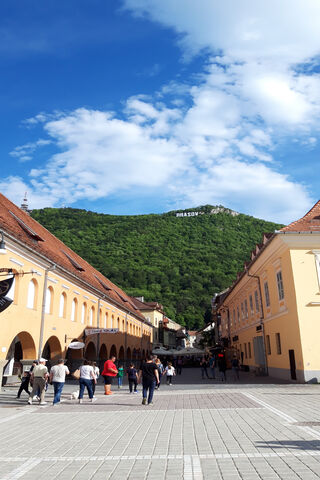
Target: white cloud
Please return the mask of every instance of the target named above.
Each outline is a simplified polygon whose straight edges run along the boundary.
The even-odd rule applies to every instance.
[[[51,144],[51,141],[46,139],[38,139],[37,141],[33,142],[29,142],[23,145],[15,147],[10,153],[11,156],[19,159],[20,162],[24,162],[27,161],[32,160],[32,155],[36,150],[37,148]]]
[[[69,112],[41,113],[25,122],[29,126],[42,124],[51,142],[60,148],[45,166],[30,171],[31,189],[36,200],[51,201],[51,205],[85,199],[95,200],[132,189],[166,189],[171,202],[188,207],[203,203],[219,203],[257,216],[284,222],[293,220],[310,208],[312,201],[307,188],[286,175],[287,165],[281,166],[273,156],[278,137],[294,138],[311,147],[318,143],[320,118],[320,76],[311,69],[316,62],[314,57],[320,53],[320,30],[318,26],[320,4],[319,0],[270,0],[266,2],[254,2],[250,0],[198,0],[161,0],[126,0],[124,5],[137,15],[144,15],[176,30],[184,56],[189,57],[205,50],[207,63],[193,85],[171,81],[152,97],[141,95],[129,98],[122,112],[99,111],[84,108]],[[12,154],[21,158],[31,155],[34,143],[16,148]],[[8,185],[15,185],[18,180],[14,178],[8,180]]]

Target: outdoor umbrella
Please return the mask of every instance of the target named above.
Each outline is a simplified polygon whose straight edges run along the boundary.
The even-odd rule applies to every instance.
[[[206,352],[205,351],[197,348],[187,347],[176,351],[175,355],[179,356],[192,355],[202,355]]]
[[[167,350],[166,350],[162,347],[157,347],[159,348],[154,348],[152,351],[153,354],[160,355],[171,355],[171,352]]]

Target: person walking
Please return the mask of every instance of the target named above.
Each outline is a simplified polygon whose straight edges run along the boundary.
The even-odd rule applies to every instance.
[[[129,367],[127,370],[127,374],[129,386],[129,389],[130,393],[138,393],[137,390],[138,377],[138,373],[134,365],[135,364],[130,363]]]
[[[110,395],[112,394],[111,387],[113,379],[113,378],[117,376],[118,370],[114,362],[115,362],[116,358],[115,356],[112,356],[105,362],[102,374],[103,378],[104,376],[105,390],[105,395]]]
[[[207,372],[208,365],[208,361],[206,356],[203,356],[200,362],[201,370],[201,374],[203,380],[204,378],[204,374],[209,380],[208,370]]]
[[[218,367],[220,375],[221,381],[226,381],[226,370],[227,368],[225,356],[222,352],[221,354],[218,354]]]
[[[122,364],[120,364],[118,368],[117,378],[118,384],[118,389],[121,389],[123,384],[124,369]]]
[[[166,367],[164,372],[165,373],[167,378],[166,383],[171,386],[172,384],[172,379],[175,374],[175,369],[170,361]]]
[[[31,376],[31,380],[33,384],[33,387],[28,400],[28,404],[31,405],[32,403],[33,396],[37,394],[39,389],[39,398],[40,396],[39,405],[45,405],[46,403],[44,399],[45,397],[45,391],[46,381],[48,378],[48,370],[45,364],[46,364],[47,360],[40,357],[39,364],[34,367]]]
[[[94,361],[93,360],[92,364],[94,372],[96,378],[95,381],[92,378],[92,386],[93,396],[95,393],[96,386],[100,373],[100,371],[98,367],[96,362]]]
[[[88,360],[84,360],[84,364],[80,367],[79,390],[79,402],[81,405],[83,398],[83,394],[86,387],[89,397],[92,403],[94,401],[92,387],[92,380],[96,382],[96,378],[94,372],[93,367]]]
[[[235,381],[238,380],[239,380],[239,369],[240,365],[239,364],[239,360],[236,354],[234,354],[232,361],[232,367],[233,377]]]
[[[15,398],[19,399],[23,390],[25,390],[29,397],[30,395],[29,389],[28,389],[33,369],[38,363],[37,361],[33,361],[31,367],[29,371],[25,371],[21,380],[21,384],[17,393],[17,397]]]
[[[49,378],[50,382],[52,382],[54,390],[54,394],[53,405],[54,406],[59,403],[60,403],[60,399],[61,395],[65,382],[65,377],[70,373],[68,367],[64,365],[64,359],[59,359],[58,364],[52,367],[50,373]]]
[[[164,372],[164,367],[160,359],[158,357],[155,362],[156,365],[158,369],[159,381],[155,388],[158,390],[161,384],[161,380]]]
[[[159,382],[159,378],[158,369],[156,365],[153,361],[152,357],[149,353],[146,357],[146,361],[142,363],[141,368],[139,372],[139,383],[142,379],[142,393],[143,397],[142,402],[143,405],[153,405],[153,396],[155,387]]]
[[[183,362],[183,358],[181,357],[180,356],[177,360],[177,375],[181,375],[182,373]]]
[[[210,354],[209,361],[209,366],[211,373],[211,378],[214,379],[215,379],[215,358],[213,354]]]

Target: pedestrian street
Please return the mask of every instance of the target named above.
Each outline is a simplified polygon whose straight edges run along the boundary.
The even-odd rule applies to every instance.
[[[269,377],[256,377],[248,373],[241,373],[240,382],[209,380],[201,380],[199,369],[184,369],[181,376],[174,377],[172,386],[163,385],[155,393],[153,405],[141,405],[141,386],[138,394],[130,394],[126,385],[120,390],[113,386],[113,395],[103,396],[103,385],[98,385],[94,404],[85,396],[82,405],[70,397],[77,388],[75,380],[66,384],[62,396],[62,404],[52,407],[52,386],[46,393],[46,406],[27,405],[27,395],[23,394],[19,400],[15,399],[17,387],[5,387],[0,395],[0,415],[1,433],[0,456],[0,480],[18,479],[103,480],[182,479],[186,480],[219,479],[229,480],[280,479],[299,479],[308,480],[320,478],[320,386],[292,384],[275,382]]]

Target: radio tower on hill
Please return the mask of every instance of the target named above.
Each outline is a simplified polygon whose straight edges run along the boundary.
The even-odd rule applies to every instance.
[[[26,191],[22,202],[20,207],[21,209],[22,210],[29,214],[30,214],[31,211],[30,211],[28,207],[27,193]]]

